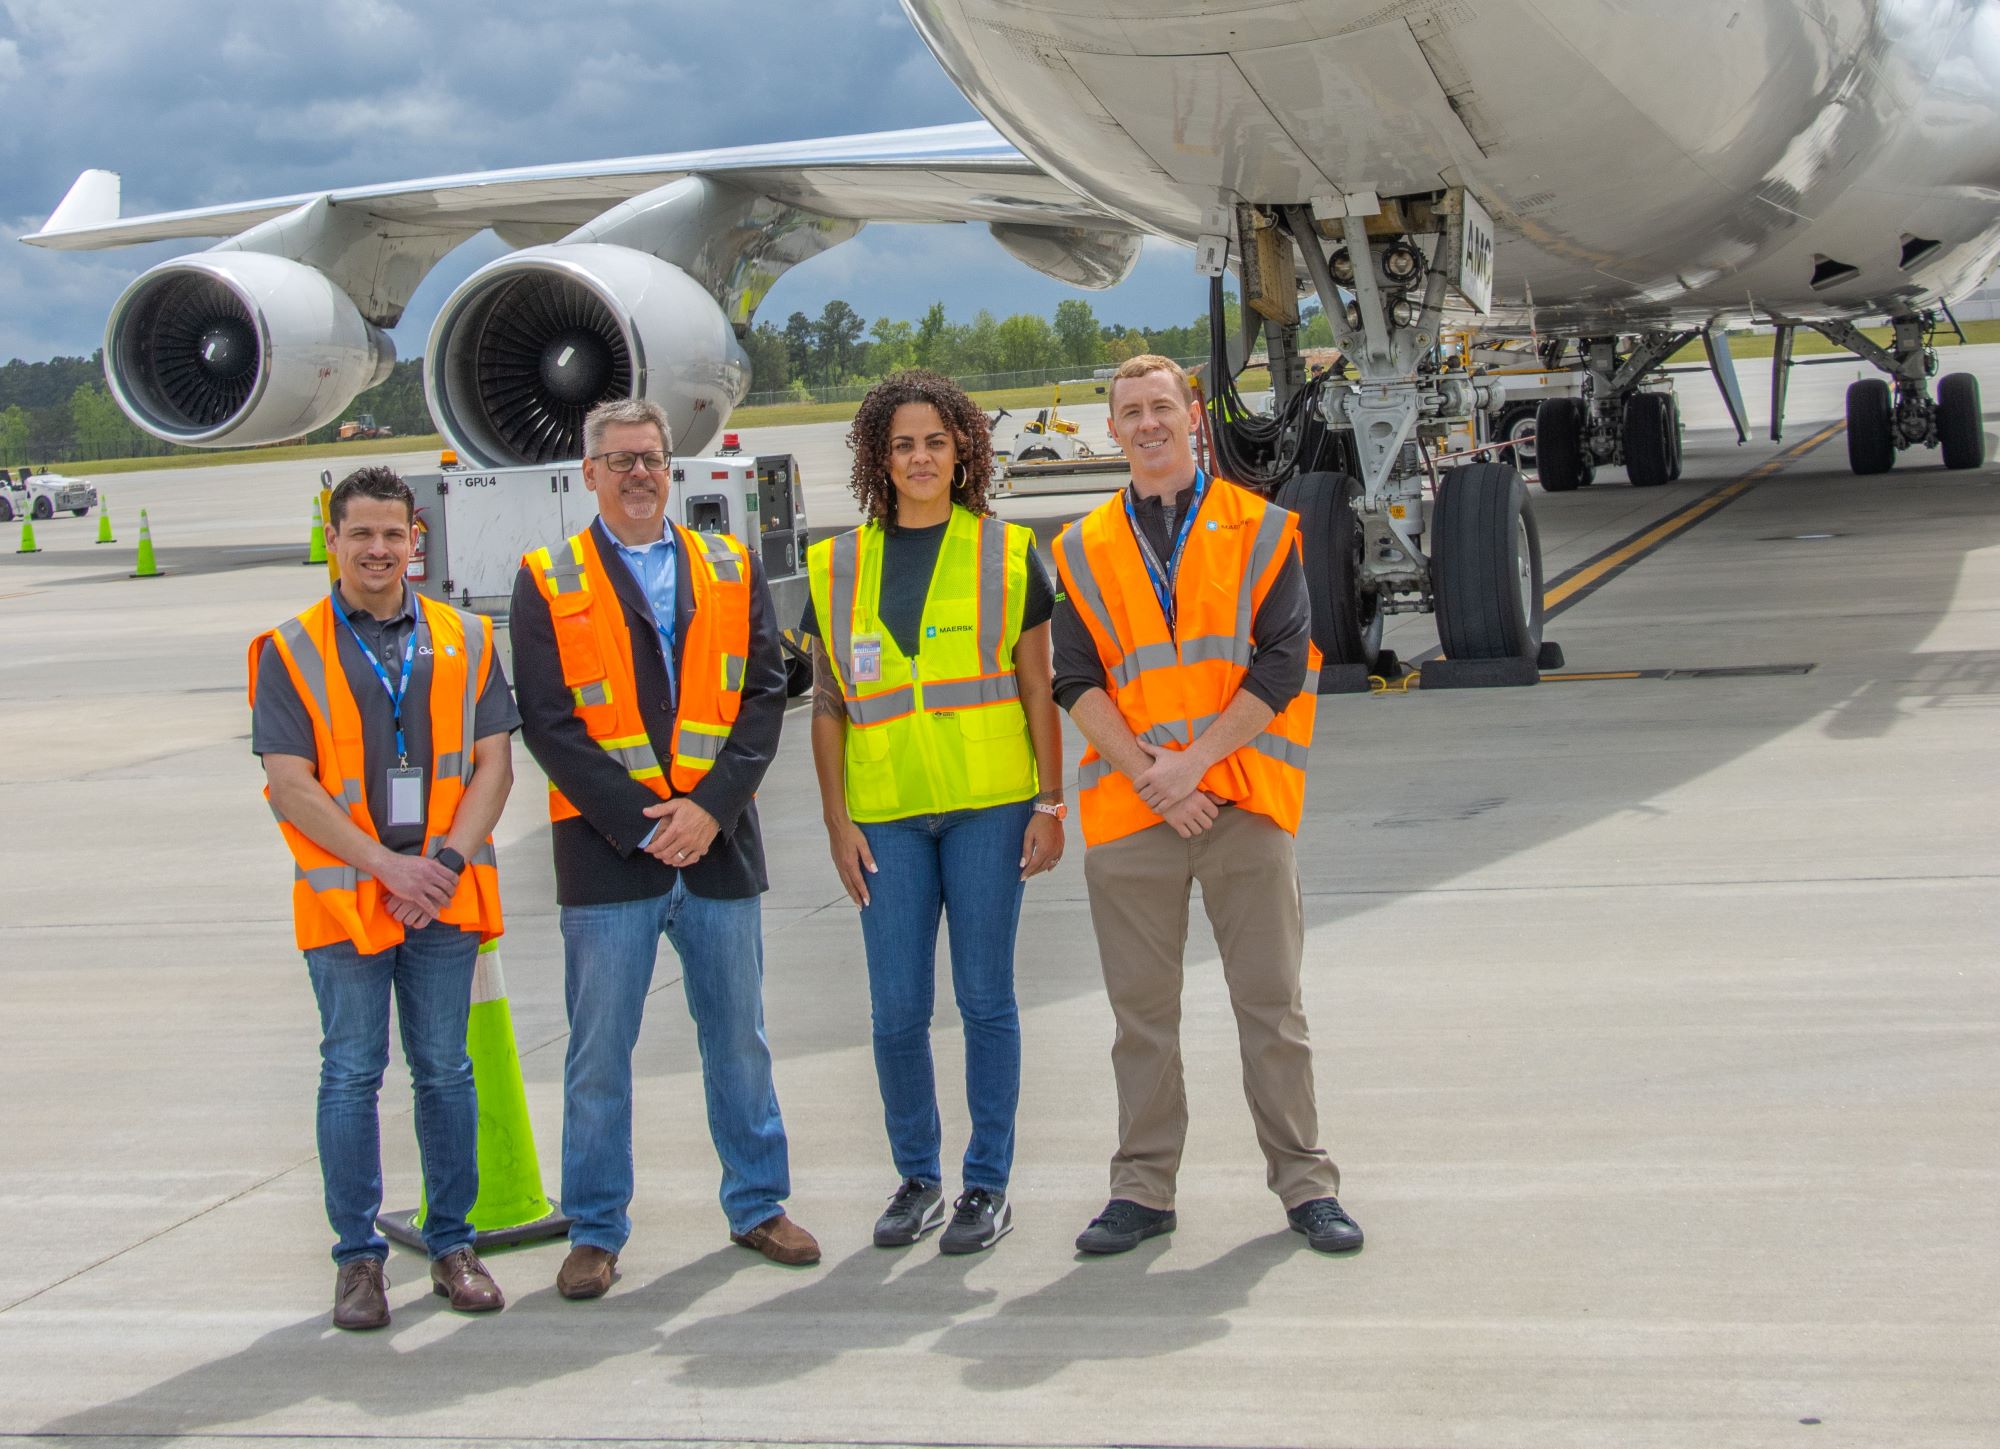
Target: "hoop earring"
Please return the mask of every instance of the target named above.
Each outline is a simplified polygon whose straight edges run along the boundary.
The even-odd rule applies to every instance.
[[[951,487],[954,493],[961,492],[965,489],[968,479],[968,473],[965,464],[961,461],[955,465],[954,475]]]

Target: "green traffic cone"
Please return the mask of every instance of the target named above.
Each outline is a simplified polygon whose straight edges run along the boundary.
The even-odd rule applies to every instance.
[[[133,578],[161,577],[163,572],[158,566],[151,536],[147,510],[142,509],[139,542],[135,569],[129,576]]]
[[[99,545],[116,542],[113,531],[108,509],[108,499],[100,498],[98,531],[95,543]]]
[[[481,1250],[566,1234],[571,1220],[548,1198],[542,1183],[496,939],[479,946],[468,1025],[468,1054],[472,1064],[479,1106],[478,1139],[479,1193],[467,1217],[475,1231],[475,1243]],[[421,1248],[428,1204],[421,1196],[417,1210],[381,1215],[377,1225],[386,1236],[407,1246]]]
[[[324,523],[319,498],[315,494],[310,528],[308,557],[301,562],[306,565],[324,565],[328,562]]]
[[[31,517],[24,513],[22,521],[22,529],[17,554],[33,554],[41,551],[37,543]]]

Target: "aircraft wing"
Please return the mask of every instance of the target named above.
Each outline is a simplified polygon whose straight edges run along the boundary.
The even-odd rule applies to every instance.
[[[164,240],[231,237],[320,200],[366,212],[384,224],[468,236],[490,226],[515,245],[559,237],[621,203],[689,175],[709,175],[824,216],[853,221],[1006,223],[1128,232],[1130,228],[1044,172],[983,121],[953,125],[816,140],[519,168],[413,180],[131,217],[119,216],[119,180],[110,172],[85,172],[39,232],[21,238],[31,245],[60,250],[97,250]]]

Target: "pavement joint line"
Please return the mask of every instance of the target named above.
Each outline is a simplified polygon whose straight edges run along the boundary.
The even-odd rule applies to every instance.
[[[1691,888],[1741,888],[1806,885],[1967,883],[2000,880],[2000,873],[1934,873],[1903,875],[1844,875],[1750,878],[1577,882],[1539,882],[1521,885],[1462,886],[1432,886],[1419,893],[1426,896],[1576,892],[1583,891],[1624,891]],[[1411,893],[1407,888],[1303,889],[1302,896],[1313,899],[1335,899],[1343,897],[1408,897]]]

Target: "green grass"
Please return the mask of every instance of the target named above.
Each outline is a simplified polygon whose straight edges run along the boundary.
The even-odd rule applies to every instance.
[[[437,433],[351,442],[276,446],[257,448],[184,453],[165,456],[88,460],[62,464],[57,470],[71,476],[105,475],[162,469],[186,469],[238,463],[332,459],[439,449],[441,440]]]

